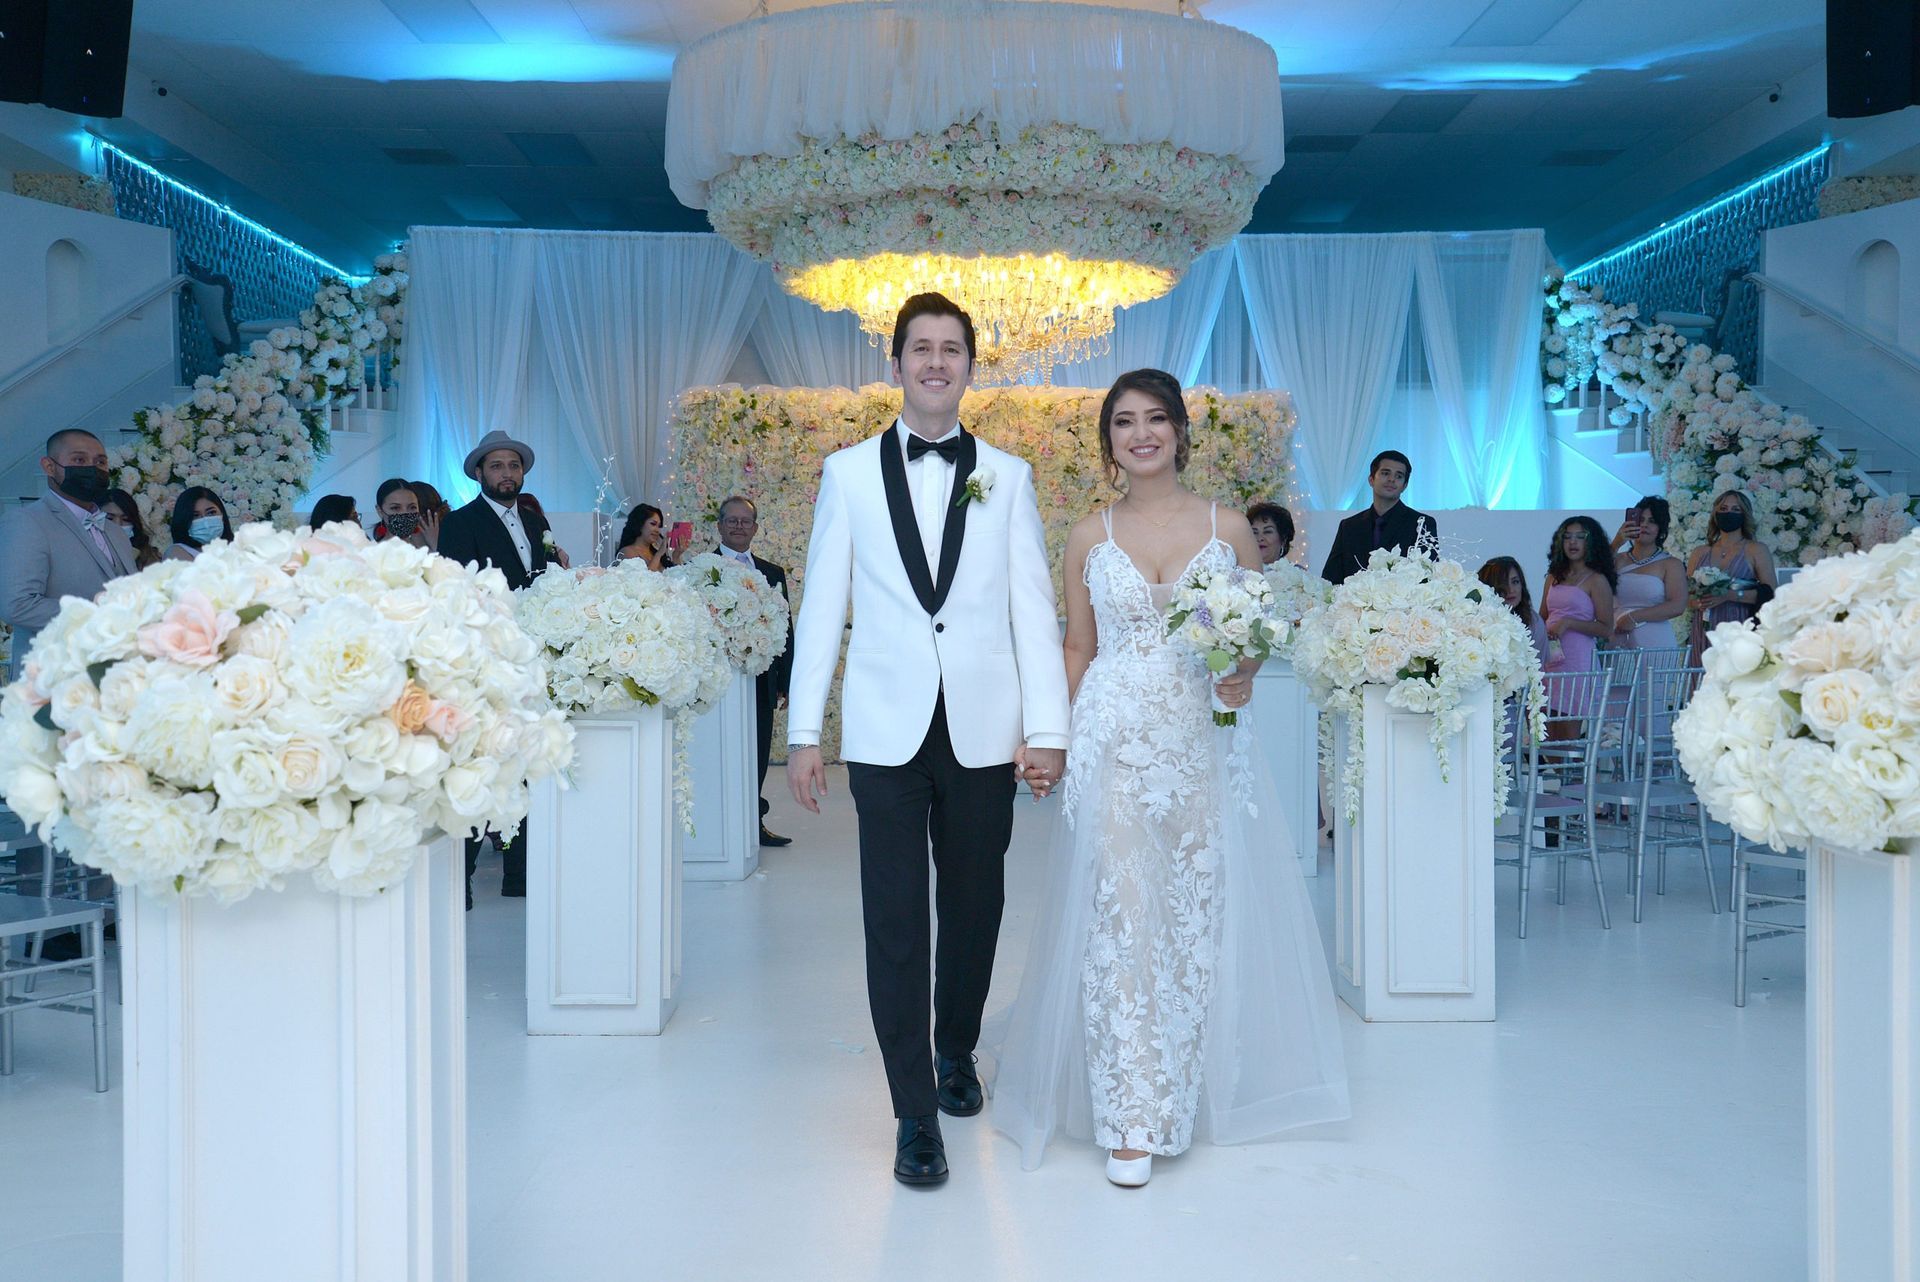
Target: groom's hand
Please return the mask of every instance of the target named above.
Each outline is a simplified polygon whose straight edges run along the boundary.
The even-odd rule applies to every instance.
[[[1035,748],[1023,745],[1014,752],[1016,769],[1037,797],[1045,798],[1060,781],[1064,773],[1066,754],[1063,749]]]
[[[789,748],[786,769],[790,792],[798,804],[811,813],[819,814],[818,798],[827,796],[827,780],[821,750],[816,746],[800,746]]]

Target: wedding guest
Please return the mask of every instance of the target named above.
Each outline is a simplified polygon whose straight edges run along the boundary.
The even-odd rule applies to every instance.
[[[232,540],[232,528],[223,502],[214,491],[204,486],[192,486],[184,490],[176,500],[169,524],[169,532],[174,544],[166,554],[169,559],[193,560],[207,544],[219,539]]]
[[[1404,553],[1424,548],[1431,557],[1438,558],[1437,521],[1403,503],[1400,498],[1411,478],[1411,464],[1405,454],[1390,449],[1379,454],[1371,462],[1368,478],[1374,499],[1369,507],[1342,520],[1321,576],[1336,586],[1365,567],[1372,552],[1385,547]]]
[[[465,458],[464,471],[481,485],[480,496],[447,516],[439,527],[439,554],[460,563],[500,569],[512,589],[523,589],[548,568],[548,560],[544,545],[547,523],[535,510],[522,511],[517,501],[535,459],[531,447],[498,430],[488,433]],[[502,896],[523,898],[526,893],[525,822],[501,845],[503,864]],[[477,865],[480,838],[469,836],[466,841],[468,904],[471,908],[471,879]]]
[[[428,548],[437,550],[440,524],[452,509],[437,488],[427,481],[416,480],[409,483],[417,498],[420,510],[421,532]]]
[[[423,529],[420,502],[412,483],[399,476],[383,481],[376,493],[376,509],[378,518],[374,532],[375,541],[398,538],[420,547],[429,547]]]
[[[137,503],[127,491],[116,488],[108,491],[101,508],[128,536],[135,555],[135,570],[143,570],[163,559],[161,553],[153,544],[144,524]]]
[[[673,563],[664,533],[664,512],[654,505],[643,503],[633,508],[623,525],[618,544],[618,558],[622,560],[641,559],[649,568],[657,571],[670,567]]]
[[[1715,499],[1707,543],[1690,554],[1687,569],[1689,584],[1702,567],[1711,566],[1725,573],[1731,581],[1726,591],[1695,597],[1689,663],[1697,667],[1710,644],[1711,629],[1724,622],[1738,622],[1752,617],[1771,598],[1777,586],[1775,567],[1769,549],[1757,539],[1751,502],[1743,492],[1729,489]]]
[[[752,554],[750,548],[758,529],[757,506],[745,496],[733,495],[722,501],[719,510],[720,555],[727,556],[755,570],[785,597],[789,596],[785,568]],[[771,728],[775,710],[786,707],[793,635],[791,616],[785,649],[756,681],[758,769],[761,791],[770,763]],[[763,796],[759,801],[761,821],[759,839],[761,845],[774,848],[788,846],[792,839],[771,832],[764,822],[770,806]]]
[[[1549,643],[1545,622],[1534,608],[1523,570],[1519,562],[1511,556],[1497,556],[1488,560],[1478,571],[1478,580],[1493,590],[1528,629],[1543,670],[1548,657]]]
[[[1607,539],[1598,522],[1584,515],[1565,519],[1555,532],[1543,601],[1549,645],[1548,657],[1542,668],[1549,673],[1593,670],[1598,640],[1612,635],[1617,574]],[[1577,723],[1565,722],[1547,726],[1549,738],[1568,738],[1577,736]],[[1587,710],[1557,705],[1549,686],[1549,709],[1572,714]]]
[[[356,501],[349,495],[330,494],[324,496],[316,502],[309,519],[310,528],[317,530],[328,524],[343,522],[358,526],[360,522]]]
[[[94,598],[108,580],[136,571],[136,555],[126,532],[101,509],[110,489],[106,446],[90,432],[70,428],[49,436],[39,463],[49,492],[48,498],[14,507],[0,519],[0,618],[13,630],[9,680],[18,676],[35,635],[55,617],[63,597]]]
[[[531,520],[547,528],[549,533],[543,538],[550,558],[563,569],[570,569],[570,560],[567,553],[552,539],[551,526],[537,497],[530,493],[522,492],[518,499],[518,504],[523,514],[527,514]]]
[[[1295,534],[1295,523],[1288,509],[1275,503],[1263,501],[1254,504],[1247,509],[1246,515],[1254,534],[1263,565],[1269,565],[1288,557]]]
[[[1683,564],[1664,549],[1671,522],[1670,504],[1660,496],[1645,496],[1626,512],[1614,544],[1619,552],[1614,644],[1623,648],[1650,649],[1674,647],[1675,639],[1670,621],[1685,611],[1687,602],[1687,580]]]

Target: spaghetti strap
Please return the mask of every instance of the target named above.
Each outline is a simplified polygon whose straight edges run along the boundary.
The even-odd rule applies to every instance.
[[[1210,509],[1210,524],[1211,522],[1210,534],[1211,538],[1217,539],[1217,501],[1211,504]]]
[[[1111,542],[1113,538],[1113,533],[1111,517],[1112,509],[1110,505],[1101,511],[1106,537],[1106,541]]]

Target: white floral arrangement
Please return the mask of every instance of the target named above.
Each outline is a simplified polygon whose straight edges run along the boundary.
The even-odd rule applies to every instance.
[[[1830,179],[1821,189],[1818,196],[1818,217],[1825,218],[1857,212],[1920,197],[1920,174],[1838,177]]]
[[[1635,413],[1646,413],[1654,452],[1662,464],[1672,513],[1671,548],[1682,557],[1706,540],[1713,505],[1726,491],[1740,489],[1752,501],[1758,534],[1783,564],[1811,564],[1832,553],[1859,549],[1902,536],[1911,527],[1915,501],[1907,494],[1878,495],[1849,459],[1825,449],[1813,424],[1756,394],[1738,375],[1734,358],[1703,343],[1687,343],[1668,326],[1640,327],[1635,306],[1609,303],[1602,292],[1555,276],[1547,277],[1542,362],[1545,400],[1561,404],[1572,389],[1593,378],[1623,401],[1608,412],[1610,421],[1623,427]]]
[[[317,533],[248,523],[189,562],[168,561],[108,583],[95,602],[69,598],[34,642],[20,679],[0,693],[0,793],[18,814],[76,860],[148,891],[237,900],[305,873],[322,889],[353,895],[374,894],[404,879],[429,832],[510,831],[528,810],[528,780],[563,770],[572,760],[572,729],[548,701],[538,647],[514,622],[510,594],[498,570],[474,571],[397,540],[374,544],[357,528],[338,522]]]
[[[1276,651],[1282,658],[1289,657],[1297,637],[1297,626],[1311,613],[1332,601],[1333,587],[1322,578],[1292,561],[1283,558],[1266,565],[1265,574],[1272,591],[1276,615],[1289,624],[1288,634]]]
[[[786,649],[790,613],[785,597],[756,570],[719,553],[702,553],[667,571],[667,575],[688,585],[705,603],[724,644],[727,662],[737,671],[756,677],[766,672]]]
[[[1863,552],[1832,557],[1799,571],[1752,620],[1722,624],[1712,631],[1702,684],[1673,727],[1680,761],[1708,812],[1747,839],[1781,850],[1822,842],[1853,849],[1902,852],[1920,835],[1920,533]]]
[[[1727,595],[1734,589],[1736,580],[1724,570],[1712,564],[1702,564],[1690,575],[1690,595],[1696,599]]]
[[[795,156],[753,156],[711,180],[707,214],[714,230],[786,275],[815,264],[866,259],[883,252],[991,255],[1055,252],[1074,258],[1183,271],[1197,253],[1227,243],[1246,223],[1263,184],[1235,157],[1206,154],[1166,143],[1111,143],[1090,129],[1064,124],[1035,125],[1005,135],[993,121],[957,124],[932,137],[809,140]],[[1016,205],[1019,217],[1003,217],[990,207]]]
[[[310,482],[315,459],[330,447],[320,409],[362,388],[367,357],[384,345],[391,371],[397,371],[408,281],[404,252],[379,255],[371,280],[351,288],[332,276],[324,280],[298,326],[278,328],[244,352],[227,355],[218,374],[199,376],[191,398],[176,405],[148,407],[133,415],[138,439],[109,452],[114,483],[133,495],[148,529],[163,527],[180,490],[203,483],[220,493],[234,525],[256,520],[290,523]]]
[[[1172,595],[1167,622],[1168,635],[1186,643],[1203,657],[1210,675],[1217,680],[1246,659],[1268,660],[1289,633],[1290,625],[1277,614],[1271,587],[1264,574],[1236,565],[1228,569],[1211,572],[1194,571],[1183,578]],[[1217,727],[1237,726],[1238,712],[1226,707],[1217,694],[1212,695],[1213,721]]]
[[[659,706],[676,720],[675,794],[681,822],[691,833],[692,797],[687,748],[694,719],[721,699],[733,677],[723,637],[701,595],[684,581],[650,570],[639,560],[625,560],[611,568],[585,567],[570,572],[552,567],[516,596],[516,612],[521,625],[546,651],[550,694],[555,704],[569,713],[619,711],[640,706]]]
[[[1381,549],[1374,551],[1366,567],[1333,590],[1331,604],[1306,616],[1293,646],[1293,664],[1323,712],[1348,717],[1349,751],[1344,765],[1334,762],[1331,716],[1322,719],[1320,740],[1323,765],[1340,784],[1343,809],[1350,820],[1357,816],[1364,748],[1361,717],[1366,686],[1382,686],[1391,707],[1432,715],[1431,741],[1445,778],[1450,770],[1446,742],[1466,726],[1466,699],[1479,688],[1490,687],[1496,704],[1524,690],[1528,731],[1536,741],[1544,732],[1542,681],[1538,658],[1527,628],[1509,608],[1455,562]],[[1510,771],[1495,751],[1495,814],[1506,811],[1511,782]],[[1494,717],[1496,746],[1506,733],[1505,718]]]

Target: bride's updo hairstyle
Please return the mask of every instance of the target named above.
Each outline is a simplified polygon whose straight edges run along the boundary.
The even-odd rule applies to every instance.
[[[1175,464],[1176,472],[1184,471],[1189,461],[1191,450],[1188,415],[1181,385],[1173,375],[1157,369],[1145,368],[1124,373],[1115,381],[1102,403],[1099,419],[1101,453],[1110,485],[1119,490],[1123,472],[1114,453],[1110,432],[1115,403],[1125,392],[1138,391],[1159,403],[1174,426],[1176,441]]]

